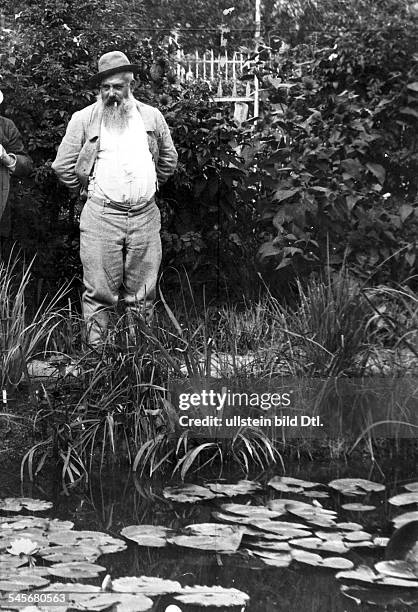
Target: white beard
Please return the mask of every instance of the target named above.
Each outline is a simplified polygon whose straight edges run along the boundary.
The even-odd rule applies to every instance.
[[[128,98],[123,98],[120,104],[113,103],[111,104],[106,104],[102,101],[100,96],[98,97],[102,102],[103,110],[102,120],[105,127],[109,130],[117,133],[121,133],[126,129],[128,125],[130,112],[133,107],[134,102],[135,101],[131,93]]]

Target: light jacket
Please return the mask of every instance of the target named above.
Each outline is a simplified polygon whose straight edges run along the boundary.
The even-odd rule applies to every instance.
[[[25,151],[20,133],[13,121],[7,118],[0,116],[0,144],[2,144],[6,152],[16,154],[16,165],[12,172],[0,162],[0,221],[5,209],[9,193],[10,183],[10,175],[12,174],[18,177],[23,177],[29,175],[32,171],[32,161]]]
[[[81,196],[85,199],[87,195],[88,182],[99,150],[99,142],[102,113],[102,102],[97,102],[73,114],[67,127],[65,135],[58,149],[56,158],[52,164],[53,169],[61,182],[73,192],[81,192]],[[137,108],[143,120],[148,139],[149,148],[155,164],[158,184],[160,186],[174,173],[178,158],[167,123],[159,110],[153,107],[135,100]]]

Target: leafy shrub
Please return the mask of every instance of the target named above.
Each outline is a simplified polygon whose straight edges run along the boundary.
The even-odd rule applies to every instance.
[[[267,191],[259,204],[270,235],[260,250],[260,258],[287,279],[297,271],[302,277],[315,269],[324,269],[331,251],[331,264],[338,267],[345,259],[355,274],[364,278],[372,276],[374,282],[399,281],[415,274],[417,267],[417,232],[418,210],[416,206],[418,166],[415,134],[417,122],[418,84],[413,77],[413,55],[415,51],[416,27],[403,11],[388,17],[395,4],[389,2],[375,14],[375,20],[347,21],[340,29],[332,28],[316,36],[316,49],[301,68],[295,68],[294,63],[298,56],[298,48],[291,50],[276,68],[264,69],[264,80],[269,89],[269,98],[266,103],[264,121],[260,124],[258,169]]]

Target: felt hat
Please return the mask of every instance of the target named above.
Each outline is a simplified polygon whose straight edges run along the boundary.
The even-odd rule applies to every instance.
[[[118,51],[111,51],[101,56],[98,61],[98,73],[93,76],[90,80],[90,84],[93,86],[97,86],[106,78],[115,74],[123,72],[132,72],[137,73],[140,71],[140,67],[136,64],[131,64],[125,53]]]

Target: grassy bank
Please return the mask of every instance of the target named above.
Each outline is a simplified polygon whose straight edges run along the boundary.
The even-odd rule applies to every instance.
[[[216,473],[232,464],[245,473],[263,469],[275,461],[284,467],[289,457],[337,457],[353,452],[364,452],[371,458],[396,449],[396,442],[408,436],[413,440],[416,431],[414,372],[418,363],[416,352],[418,299],[405,287],[361,287],[344,270],[298,285],[293,305],[283,306],[267,292],[255,303],[234,305],[197,304],[188,287],[181,287],[174,301],[161,294],[152,328],[138,319],[133,339],[127,320],[116,312],[101,354],[83,344],[83,326],[64,290],[30,315],[25,299],[30,277],[30,268],[18,274],[14,264],[1,265],[0,276],[2,296],[1,361],[2,387],[20,399],[26,391],[24,410],[8,405],[11,416],[0,416],[8,432],[16,432],[17,453],[22,457],[22,474],[33,478],[52,462],[60,466],[63,483],[71,485],[88,476],[91,469],[99,469],[109,462],[128,462],[140,475],[174,474],[184,478],[207,465]],[[204,389],[227,388],[274,393],[279,384],[283,391],[291,386],[295,405],[302,413],[319,416],[333,427],[319,437],[309,428],[300,437],[283,428],[272,431],[251,425],[236,426],[227,433],[213,423],[202,431],[180,426],[179,392],[196,393]],[[234,411],[242,416],[266,416],[262,406],[258,403]],[[200,405],[199,417],[209,413]]]

